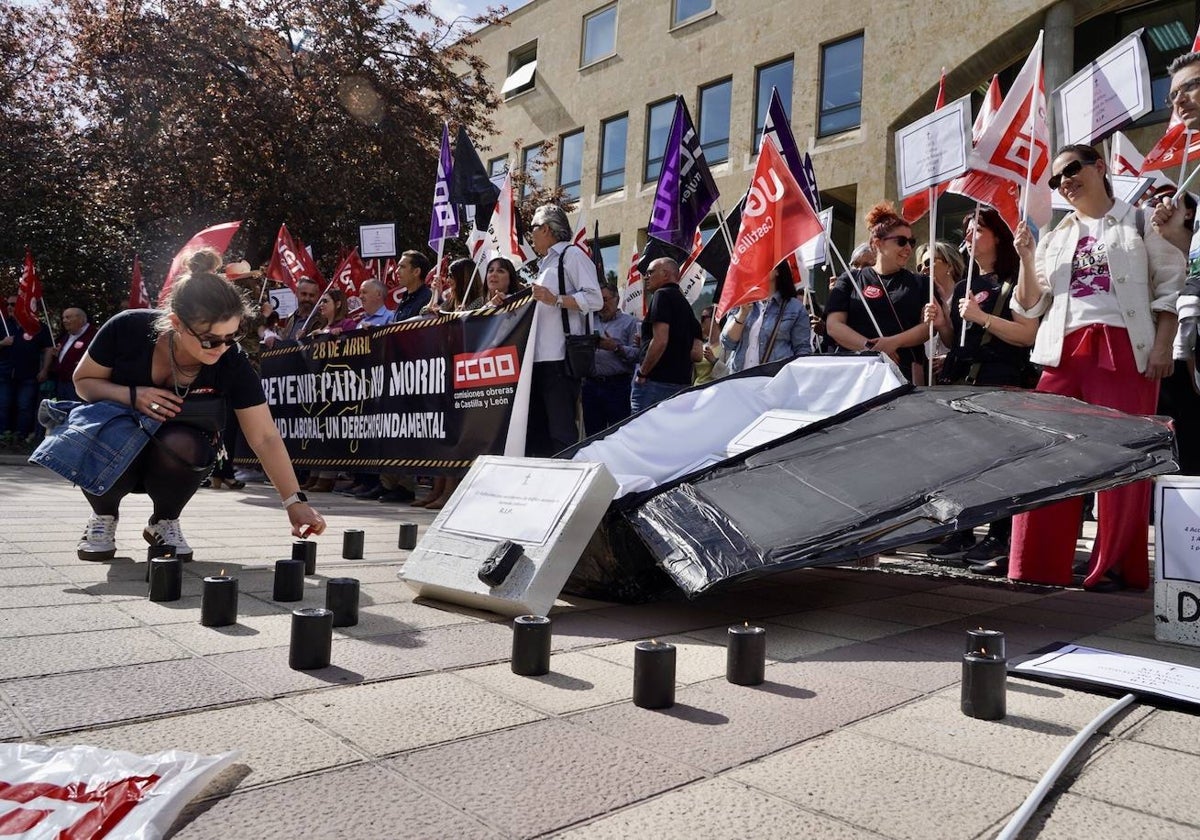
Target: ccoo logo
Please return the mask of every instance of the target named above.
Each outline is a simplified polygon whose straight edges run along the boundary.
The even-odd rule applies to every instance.
[[[458,354],[454,356],[454,389],[478,387],[485,385],[498,385],[516,383],[519,377],[520,363],[515,346],[507,346],[477,353]]]

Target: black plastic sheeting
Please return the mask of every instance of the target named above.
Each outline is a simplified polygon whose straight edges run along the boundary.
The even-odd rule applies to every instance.
[[[1173,434],[1168,418],[1133,416],[1059,396],[1018,390],[938,387],[894,392],[768,445],[651,492],[615,501],[567,584],[566,591],[590,597],[630,602],[656,599],[679,591],[693,598],[720,584],[798,568],[837,564],[973,527],[1053,501],[1176,471]]]

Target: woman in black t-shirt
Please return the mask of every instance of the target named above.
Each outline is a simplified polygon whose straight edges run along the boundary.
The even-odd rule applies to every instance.
[[[876,255],[874,266],[858,270],[855,277],[865,302],[847,275],[840,277],[831,289],[826,306],[826,334],[844,350],[853,351],[874,350],[885,354],[898,364],[903,375],[917,384],[924,384],[925,341],[929,336],[924,317],[924,305],[929,300],[930,278],[915,274],[905,268],[916,244],[910,225],[896,213],[890,202],[882,202],[869,209],[866,219],[871,231],[870,244]]]
[[[175,546],[175,555],[189,561],[193,554],[178,524],[181,512],[213,465],[226,415],[226,401],[232,407],[245,439],[254,450],[282,500],[296,537],[323,533],[326,522],[301,493],[289,457],[266,403],[260,381],[239,345],[245,305],[237,290],[216,274],[221,258],[213,249],[202,249],[189,257],[186,274],[174,281],[167,311],[130,310],[113,317],[101,328],[73,375],[79,397],[87,402],[108,401],[127,405],[163,424],[129,467],[103,495],[84,494],[93,511],[77,553],[82,560],[110,560],[115,554],[115,537],[120,501],[132,491],[148,493],[155,510],[142,534],[148,543]]]

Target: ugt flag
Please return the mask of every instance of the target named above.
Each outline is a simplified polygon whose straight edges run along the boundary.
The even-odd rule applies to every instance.
[[[274,246],[271,259],[265,272],[268,278],[286,285],[295,293],[298,281],[304,276],[324,286],[324,280],[307,250],[301,247],[294,241],[285,224],[281,224]]]
[[[672,245],[685,255],[690,252],[693,235],[719,195],[682,95],[678,96],[647,231],[648,236]]]
[[[1011,230],[1015,231],[1020,219],[1018,187],[1013,181],[990,174],[969,169],[966,173],[952,180],[949,185],[949,192],[970,197],[996,210]],[[986,131],[1002,104],[998,78],[994,75],[972,128],[973,142],[977,143]]]
[[[221,254],[227,250],[232,239],[240,227],[241,220],[216,225],[205,229],[194,235],[174,257],[159,295],[160,306],[165,302],[175,279],[183,266],[184,260],[191,252],[203,247],[211,247]]]
[[[815,176],[812,167],[811,159],[807,153],[801,158],[799,151],[777,88],[773,87],[763,128],[763,139],[768,137],[773,140],[791,172],[813,208],[819,211],[820,205]]]
[[[139,257],[135,255],[132,272],[130,294],[126,309],[135,309],[150,308],[151,303],[143,281]]]
[[[1147,154],[1138,173],[1160,170],[1181,166],[1185,160],[1189,162],[1200,156],[1200,137],[1192,138],[1191,133],[1187,132],[1182,120],[1172,106],[1171,115],[1167,129],[1163,137]],[[1200,51],[1200,30],[1198,30],[1191,47],[1191,52]]]
[[[451,159],[447,124],[443,122],[443,127],[429,233],[429,247],[439,253],[444,240],[457,237],[459,230],[457,215],[450,197],[450,183],[452,178]]]
[[[334,274],[332,283],[336,287],[341,289],[346,296],[349,311],[353,312],[362,308],[360,297],[361,286],[364,281],[373,277],[373,273],[359,257],[358,248],[354,247],[338,267]]]
[[[718,320],[732,308],[767,298],[772,294],[772,274],[775,266],[806,242],[823,232],[821,222],[771,140],[765,138],[752,182],[743,210],[738,234],[734,241],[734,249],[716,313]]]
[[[31,250],[27,246],[23,272],[18,286],[17,301],[14,315],[23,330],[30,335],[34,335],[39,332],[41,325],[38,315],[38,311],[43,295],[42,283],[36,272]]]

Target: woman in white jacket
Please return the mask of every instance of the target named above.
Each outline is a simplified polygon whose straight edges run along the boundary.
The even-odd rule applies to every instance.
[[[1019,224],[1014,243],[1022,261],[1012,308],[1019,315],[1041,319],[1031,359],[1045,368],[1036,390],[1066,395],[1129,413],[1150,415],[1155,411],[1160,379],[1172,371],[1172,343],[1176,326],[1175,302],[1185,278],[1184,256],[1159,235],[1141,212],[1114,198],[1102,157],[1091,147],[1074,145],[1063,148],[1052,162],[1050,182],[1075,209],[1056,227],[1044,235],[1035,250],[1031,232]],[[1151,486],[1144,481],[1099,493],[1097,535],[1084,587],[1100,591],[1149,587],[1147,528]],[[1083,498],[1074,498],[1015,517],[1008,573],[1011,579],[1069,586]]]

